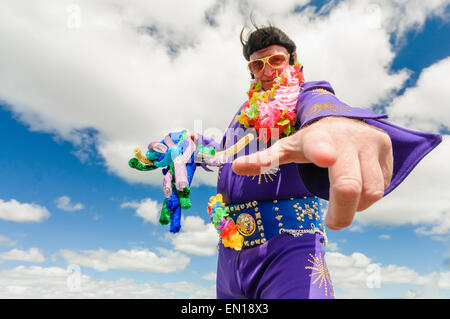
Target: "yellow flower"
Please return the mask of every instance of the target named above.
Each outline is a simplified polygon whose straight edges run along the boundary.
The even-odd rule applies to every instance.
[[[222,238],[222,242],[225,247],[229,247],[236,250],[240,250],[242,249],[244,237],[241,235],[236,231],[236,232],[229,237],[230,238],[229,240],[226,238]]]
[[[218,202],[220,202],[222,205],[223,206],[225,205],[223,201],[222,193],[221,195],[220,193],[215,196],[211,196],[209,202],[209,206],[213,206]]]
[[[244,111],[243,111],[239,114],[241,115],[236,116],[236,119],[243,125],[244,125],[245,128],[249,128],[250,126],[249,121],[248,123],[248,118]]]

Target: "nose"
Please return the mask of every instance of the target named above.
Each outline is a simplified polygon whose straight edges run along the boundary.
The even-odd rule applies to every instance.
[[[272,67],[266,63],[264,70],[264,74],[262,74],[266,77],[268,77],[272,76],[274,71]]]

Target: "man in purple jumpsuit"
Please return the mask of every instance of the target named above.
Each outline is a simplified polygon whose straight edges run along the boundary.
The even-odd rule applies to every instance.
[[[388,116],[377,114],[369,110],[350,106],[339,100],[330,84],[325,81],[302,82],[296,107],[297,121],[295,133],[282,138],[262,149],[256,138],[235,155],[235,159],[220,166],[217,188],[244,238],[242,249],[238,250],[219,244],[219,252],[217,274],[217,298],[334,298],[333,287],[325,261],[323,246],[326,241],[325,226],[332,230],[338,230],[351,225],[355,212],[364,210],[390,192],[404,179],[424,156],[440,143],[441,139],[439,135],[418,132],[399,127],[382,120]],[[249,60],[261,59],[281,52],[293,58],[287,63],[292,64],[296,57],[296,47],[286,34],[274,27],[256,28],[243,45],[244,57]],[[241,135],[234,133],[246,131],[241,123],[234,118],[220,144],[210,139],[197,135],[199,143],[219,149],[225,149],[238,141]],[[251,76],[261,82],[264,90],[270,89],[277,72],[266,61],[262,70]],[[328,210],[324,221],[318,198],[329,200]]]

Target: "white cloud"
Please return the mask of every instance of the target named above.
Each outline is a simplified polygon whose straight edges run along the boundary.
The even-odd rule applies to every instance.
[[[422,71],[415,86],[405,90],[404,94],[394,99],[387,109],[387,111],[392,121],[406,127],[417,130],[436,132],[443,128],[450,129],[450,109],[447,104],[450,99],[450,92],[447,86],[450,81],[450,56],[435,63]]]
[[[389,235],[387,234],[386,234],[382,234],[378,236],[378,238],[384,240],[389,240],[393,238]]]
[[[217,247],[219,236],[212,223],[205,224],[202,218],[195,216],[188,216],[182,220],[182,225],[181,232],[177,234],[168,234],[167,236],[171,239],[172,243],[176,249],[185,253],[201,256],[211,256],[217,254]]]
[[[397,1],[383,0],[369,0],[365,2],[377,4],[382,10],[381,18],[383,26],[386,27],[388,31],[394,32],[398,32],[397,36],[402,35],[409,29],[414,28],[420,30],[423,26],[427,18],[435,16],[446,18],[449,18],[445,11],[448,7],[448,0],[432,0],[428,1],[412,0],[401,0]],[[385,8],[389,8],[386,11]]]
[[[70,197],[66,196],[61,196],[55,200],[55,202],[58,208],[65,211],[76,211],[80,210],[84,208],[84,205],[81,203],[72,204]]]
[[[437,236],[447,236],[450,232],[450,190],[448,180],[450,176],[450,169],[448,162],[450,155],[450,135],[443,135],[443,140],[440,145],[425,157],[397,189],[365,211],[356,215],[356,222],[352,227],[360,228],[365,225],[413,225],[418,227],[414,230],[417,234],[432,236],[437,239],[442,238]],[[404,94],[394,99],[387,109],[389,115],[393,123],[414,130],[422,130],[428,132],[437,132],[441,129],[450,127],[450,116],[449,109],[446,103],[450,98],[449,91],[444,85],[450,81],[450,57],[435,63],[422,71],[415,86],[405,90]]]
[[[66,269],[58,267],[20,266],[10,269],[0,270],[0,298],[215,298],[215,286],[203,286],[185,281],[166,283],[136,283],[133,279],[106,280],[98,279],[85,275],[82,264],[77,274],[68,270],[70,266]],[[399,297],[430,298],[437,297],[445,290],[450,289],[450,272],[435,272],[424,275],[420,275],[412,269],[404,266],[374,264],[370,258],[361,253],[356,252],[348,256],[335,252],[329,252],[325,256],[335,290],[340,291],[336,298],[364,298],[369,297],[388,298]],[[380,277],[380,289],[367,287],[369,276],[377,274],[369,266],[377,265]],[[79,275],[79,289],[69,289],[70,277]],[[214,280],[215,274],[210,272],[202,277],[207,280]],[[395,292],[404,288],[405,292],[398,295],[391,289],[395,287]]]
[[[59,251],[59,255],[65,259],[71,264],[76,264],[85,267],[89,267],[102,272],[115,269],[126,270],[130,270],[143,272],[166,273],[174,272],[184,270],[191,260],[185,255],[178,252],[170,251],[162,248],[158,248],[160,256],[153,252],[147,249],[138,249],[111,251],[102,249],[94,250],[84,250],[76,251],[64,249]]]
[[[205,298],[215,298],[215,292],[212,288],[199,286],[194,284],[184,283],[185,286],[190,285],[191,291],[180,292],[181,287],[175,283],[169,284],[166,286],[156,283],[138,283],[131,279],[123,278],[116,280],[105,280],[93,278],[84,274],[81,267],[79,275],[79,289],[69,289],[68,279],[75,274],[65,269],[58,267],[47,267],[47,268],[35,266],[29,267],[19,266],[12,269],[0,270],[0,276],[2,279],[0,283],[0,298],[36,298],[40,299],[49,298],[53,299],[58,298],[69,298],[73,299],[80,298],[84,299],[103,298],[123,299],[136,298],[142,299],[149,298],[156,298],[160,299],[173,298],[192,298],[196,297]]]
[[[3,235],[0,235],[0,246],[14,246],[18,243],[17,242]]]
[[[248,14],[252,13],[253,16],[256,17],[256,23],[267,24],[271,18],[275,17],[279,18],[281,16],[289,16],[294,9],[301,6],[308,4],[311,0],[288,0],[284,1],[282,6],[276,2],[269,0],[247,0],[245,1],[241,1],[242,9],[245,9],[245,13]]]
[[[333,251],[331,252],[338,251],[340,249],[338,245],[338,243],[334,242],[328,242],[326,246],[326,251]]]
[[[14,199],[8,201],[4,201],[0,198],[0,219],[11,221],[20,222],[40,222],[50,217],[50,214],[46,208],[33,203],[21,203]]]
[[[340,298],[393,298],[402,296],[397,296],[386,287],[395,287],[395,285],[412,285],[418,291],[421,296],[428,298],[439,293],[439,289],[450,289],[450,273],[431,273],[424,276],[420,275],[414,270],[405,266],[391,265],[384,265],[372,262],[372,259],[361,253],[355,252],[348,256],[337,252],[330,252],[325,255],[326,261],[334,288],[340,290],[342,294],[335,297]],[[405,296],[408,294],[405,290]]]
[[[180,282],[172,283],[166,283],[162,285],[164,288],[168,288],[175,292],[180,293],[184,295],[188,295],[188,298],[199,299],[210,298],[214,298],[216,293],[215,285],[208,287],[201,287],[195,283],[191,283],[184,281]]]
[[[44,262],[45,258],[43,254],[40,249],[36,248],[31,248],[27,251],[17,249],[13,249],[9,251],[0,253],[0,262],[10,260],[16,261],[33,262],[39,263],[40,262]]]
[[[369,225],[389,225],[393,226],[410,225],[417,226],[416,232],[425,235],[448,235],[450,232],[450,189],[448,186],[448,178],[450,175],[450,167],[447,162],[450,157],[450,136],[444,135],[443,141],[438,147],[425,157],[404,181],[390,194],[366,210],[357,214],[355,218],[357,227]]]
[[[144,219],[145,222],[150,222],[154,224],[158,224],[160,212],[161,212],[162,205],[156,201],[149,198],[145,198],[138,202],[135,201],[123,203],[120,208],[134,208],[136,211],[136,215]]]
[[[215,281],[217,277],[217,274],[212,272],[211,272],[209,273],[208,273],[202,276],[203,279],[208,280]]]
[[[248,15],[253,9],[258,23],[265,23],[265,17],[286,31],[296,42],[307,80],[329,80],[335,88],[338,96],[352,105],[367,107],[391,98],[403,85],[409,74],[406,69],[393,74],[389,69],[395,55],[389,41],[390,32],[395,32],[400,36],[412,28],[419,28],[429,15],[442,15],[443,1],[402,1],[393,3],[389,1],[342,1],[317,16],[310,7],[296,14],[291,11],[295,6],[307,4],[306,0],[290,1],[284,6],[273,5],[270,1],[250,1],[244,2],[226,1],[187,3],[180,0],[162,3],[131,1],[125,5],[118,0],[100,1],[79,1],[75,4],[48,0],[36,5],[22,1],[2,1],[0,13],[0,35],[4,40],[0,57],[0,98],[30,129],[48,132],[73,143],[80,150],[74,152],[85,161],[91,145],[104,159],[105,165],[109,171],[131,182],[161,184],[161,175],[155,172],[136,172],[126,165],[135,146],[145,147],[149,141],[162,139],[168,131],[183,128],[192,129],[195,120],[203,119],[203,128],[216,128],[223,131],[245,97],[249,79],[238,38],[241,27],[248,21]],[[214,184],[216,174],[200,174],[196,183]],[[205,16],[215,22],[211,26]]]

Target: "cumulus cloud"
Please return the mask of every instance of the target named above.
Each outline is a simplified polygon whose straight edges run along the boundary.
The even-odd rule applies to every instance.
[[[389,225],[393,226],[412,225],[417,227],[416,232],[425,235],[448,235],[450,231],[450,189],[448,186],[448,176],[450,176],[450,168],[447,161],[450,157],[450,137],[445,134],[442,143],[432,152],[423,159],[413,171],[396,190],[366,210],[357,214],[355,218],[358,226],[377,225]]]
[[[79,1],[75,4],[46,0],[37,5],[15,0],[2,2],[0,13],[0,32],[5,34],[0,59],[0,98],[16,116],[32,130],[48,132],[73,143],[78,150],[74,152],[84,161],[92,149],[103,157],[107,170],[131,182],[160,184],[161,174],[134,172],[126,164],[136,146],[144,147],[152,140],[159,140],[169,131],[182,128],[192,129],[195,120],[201,120],[204,128],[216,128],[223,131],[245,97],[249,79],[238,38],[242,26],[248,23],[248,15],[253,12],[257,23],[271,22],[283,28],[297,42],[300,59],[305,66],[306,80],[329,80],[343,100],[355,106],[369,107],[394,96],[409,76],[408,70],[393,72],[388,69],[395,55],[388,38],[392,32],[400,36],[409,30],[420,27],[429,15],[443,15],[444,1],[398,1],[342,1],[325,6],[320,15],[304,0],[290,1],[284,6],[276,6],[270,1],[224,1],[188,3],[178,0],[163,3],[132,1],[125,4],[117,0],[99,1]],[[200,174],[195,183],[214,185],[216,174]]]
[[[45,260],[45,258],[43,254],[40,249],[36,248],[31,248],[27,251],[17,249],[13,249],[9,251],[0,253],[0,262],[3,261],[9,261],[13,260],[16,261],[33,262],[37,263],[46,261]]]
[[[122,278],[118,280],[108,280],[96,279],[84,274],[82,264],[76,273],[72,272],[69,264],[67,269],[58,267],[20,266],[10,269],[4,269],[0,271],[0,298],[7,298],[215,298],[215,286],[201,286],[195,283],[186,281],[166,283],[136,283],[133,279]],[[403,266],[373,263],[372,259],[361,253],[356,252],[350,255],[346,255],[336,252],[328,252],[325,257],[334,287],[338,291],[337,298],[368,298],[372,297],[393,298],[397,297],[432,298],[444,290],[450,289],[450,272],[435,272],[424,275],[420,275],[413,269]],[[386,289],[382,290],[368,287],[368,283],[377,283],[372,278],[379,276],[379,286],[400,284],[404,285],[405,292],[399,295]],[[79,288],[73,290],[70,286],[71,276],[79,276]],[[210,272],[202,277],[206,280],[214,280],[215,274]]]
[[[424,158],[398,188],[394,192],[365,211],[356,216],[357,223],[352,226],[358,229],[365,225],[411,225],[418,226],[415,230],[416,234],[432,236],[439,239],[450,234],[450,190],[448,186],[448,178],[450,174],[450,168],[447,163],[450,156],[450,136],[443,133],[443,140],[440,145]],[[447,102],[450,98],[449,91],[444,85],[450,81],[450,56],[435,63],[422,71],[415,86],[406,89],[402,95],[395,98],[387,108],[390,119],[393,123],[410,129],[436,133],[450,128],[450,115]],[[411,198],[415,199],[412,205]]]
[[[136,215],[144,219],[144,222],[150,222],[157,225],[159,220],[159,213],[160,215],[162,205],[155,200],[149,198],[145,198],[138,202],[134,201],[121,204],[121,208],[134,208],[136,211]]]
[[[340,249],[338,243],[334,242],[328,242],[326,246],[326,250],[329,251],[338,251]]]
[[[187,216],[182,222],[183,227],[180,233],[174,235],[170,233],[168,236],[171,240],[175,248],[176,249],[182,252],[194,255],[203,256],[211,256],[217,254],[217,246],[219,237],[212,223],[204,223],[203,219],[197,216]]]
[[[199,285],[185,281],[180,282],[172,283],[166,283],[162,285],[164,288],[168,288],[174,291],[183,295],[189,295],[189,298],[200,299],[211,298],[215,298],[216,289],[214,285],[209,287],[200,287]]]
[[[394,99],[387,109],[391,119],[400,125],[413,129],[434,132],[438,132],[443,129],[450,130],[450,110],[447,103],[450,99],[450,93],[446,84],[450,82],[450,56],[433,64],[422,71],[415,86],[405,90],[404,94]]]
[[[217,274],[212,272],[211,272],[209,273],[208,273],[202,276],[203,279],[208,280],[215,281],[217,276]]]
[[[131,279],[123,278],[116,280],[105,280],[93,278],[83,273],[83,267],[78,274],[69,271],[69,267],[66,269],[58,267],[45,267],[33,266],[31,267],[19,266],[12,269],[0,270],[0,276],[2,280],[0,283],[0,298],[36,298],[40,299],[53,298],[92,299],[96,298],[107,299],[137,298],[141,299],[150,298],[164,299],[169,298],[215,298],[215,292],[214,287],[205,287],[192,283],[183,282],[180,284],[172,283],[165,286],[155,283],[138,283]],[[79,277],[79,289],[71,289],[69,284],[70,278],[75,275]],[[189,286],[191,290],[181,289]]]
[[[18,243],[17,242],[3,235],[0,235],[0,246],[14,246]]]
[[[427,298],[433,298],[434,295],[439,294],[439,289],[449,289],[450,285],[450,273],[432,273],[425,275],[421,275],[414,270],[405,266],[391,265],[383,265],[379,263],[374,263],[372,259],[361,253],[355,252],[350,255],[345,255],[338,252],[330,252],[325,255],[325,259],[329,270],[333,286],[342,293],[335,297],[339,298],[395,298],[406,297],[407,292],[402,296],[397,296],[392,294],[386,295],[387,289],[379,290],[382,286],[404,284],[413,286],[420,296]]]
[[[55,202],[58,208],[65,211],[76,211],[80,210],[84,208],[84,205],[81,203],[75,203],[77,204],[72,203],[70,197],[66,196],[61,196],[55,200]]]
[[[50,217],[50,214],[46,208],[33,203],[21,203],[14,199],[7,201],[0,199],[0,219],[11,221],[20,222],[40,222]]]
[[[138,271],[143,272],[166,273],[174,272],[184,270],[190,261],[190,258],[181,253],[167,250],[162,248],[157,248],[161,256],[147,249],[139,249],[111,251],[102,249],[94,250],[82,250],[78,251],[63,249],[59,251],[59,255],[65,259],[69,263],[91,268],[103,272],[116,269]]]

